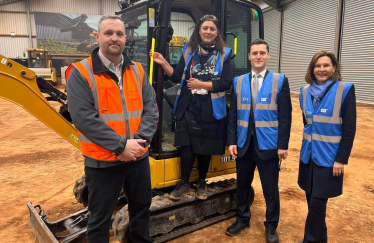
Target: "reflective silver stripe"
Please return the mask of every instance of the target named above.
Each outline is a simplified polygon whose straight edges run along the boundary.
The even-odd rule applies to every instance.
[[[280,73],[275,73],[273,74],[272,85],[272,91],[271,100],[270,104],[256,104],[256,110],[277,110],[278,108],[277,104],[276,103],[276,97],[278,92],[279,74]]]
[[[134,134],[131,134],[130,137],[130,139],[134,139]]]
[[[256,104],[256,110],[277,110],[277,104]]]
[[[182,78],[182,80],[185,80],[186,76],[185,73],[183,73]]]
[[[80,142],[91,143],[93,143],[91,141],[82,134],[78,134],[78,135]]]
[[[81,61],[81,63],[84,67],[85,68],[87,73],[88,73],[89,79],[90,77],[91,88],[95,102],[95,107],[99,112],[99,98],[96,81],[94,75],[93,71],[87,59],[85,59]]]
[[[243,84],[244,75],[243,75],[239,76],[239,77],[237,81],[236,89],[237,103],[237,110],[243,110],[241,102],[242,97],[241,96],[242,82]]]
[[[343,92],[344,92],[344,88],[345,82],[343,82],[339,81],[337,91],[335,97],[334,108],[332,117],[319,116],[317,115],[313,116],[313,121],[324,123],[338,124],[342,124],[342,119],[339,115],[341,107]]]
[[[128,117],[129,119],[138,118],[142,116],[143,112],[143,110],[135,110],[133,111],[129,111],[128,113]]]
[[[306,120],[307,124],[312,124],[312,120],[313,122],[312,118],[307,118]]]
[[[307,93],[307,91],[310,85],[308,85],[304,87],[303,92],[303,112],[306,119],[306,110],[305,112],[306,107]]]
[[[180,95],[181,94],[181,90],[179,89],[178,88],[177,95]]]
[[[313,134],[312,137],[313,140],[318,141],[333,143],[340,143],[341,137],[342,136],[328,136],[316,134]]]
[[[211,93],[211,99],[214,99],[219,98],[225,96],[225,92],[219,92],[217,93]]]
[[[241,120],[238,120],[237,123],[238,126],[247,127],[248,127],[249,122]]]
[[[278,127],[278,121],[256,121],[256,127]]]
[[[278,91],[279,75],[279,73],[275,73],[273,74],[272,93],[271,102],[269,106],[269,110],[277,110],[276,99],[276,98]]]
[[[122,113],[118,113],[114,114],[101,114],[99,115],[99,119],[100,119],[105,122],[119,121],[123,121],[125,118],[124,119],[124,114]]]
[[[303,138],[310,142],[311,142],[312,138],[311,135],[308,134],[304,132],[303,134]]]
[[[337,124],[342,124],[342,118],[338,117],[337,118],[333,117],[327,117],[315,115],[314,117],[313,115],[313,121],[316,122],[326,123]]]
[[[251,104],[241,104],[240,107],[241,108],[237,110],[251,110]]]
[[[219,80],[220,80],[220,77],[215,77],[217,78],[212,78],[212,81]]]
[[[138,87],[141,97],[142,100],[142,97],[143,99],[142,94],[141,79],[139,70],[137,65],[135,63],[132,65],[130,65],[131,68],[135,77]]]

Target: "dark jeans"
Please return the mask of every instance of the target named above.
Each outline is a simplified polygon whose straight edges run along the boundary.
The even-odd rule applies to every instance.
[[[326,214],[326,208],[328,199],[321,198],[317,198],[307,193],[306,192],[306,196],[308,204],[308,215],[306,220],[304,238],[303,243],[312,243],[327,242],[327,229],[325,220]]]
[[[130,222],[130,233],[133,243],[153,242],[153,240],[149,235],[149,231],[150,207],[152,198],[150,174],[149,158],[147,157],[138,161],[129,163],[124,162],[123,164],[105,168],[97,168],[85,167],[86,181],[88,189],[88,209],[91,214],[88,222],[87,237],[89,243],[109,243],[109,232],[112,214],[116,204],[122,188],[123,187],[128,202],[128,206]]]
[[[249,206],[250,191],[256,166],[257,166],[262,186],[263,193],[266,203],[266,220],[264,223],[266,229],[271,230],[275,230],[278,225],[280,212],[279,191],[278,183],[279,177],[279,168],[278,170],[279,159],[264,160],[260,159],[253,145],[248,148],[248,150],[242,158],[237,158],[236,162],[237,180],[237,204],[236,217],[238,222],[246,223],[250,221],[251,213]]]

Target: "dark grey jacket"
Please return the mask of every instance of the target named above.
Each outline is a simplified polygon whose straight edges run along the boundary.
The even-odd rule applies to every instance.
[[[74,66],[70,73],[67,86],[68,105],[71,116],[75,126],[82,133],[91,141],[97,145],[102,147],[116,154],[120,154],[125,148],[127,140],[125,136],[120,136],[104,122],[99,119],[99,113],[96,109],[93,95],[88,83]],[[144,70],[142,97],[143,95],[143,112],[141,122],[138,131],[134,137],[139,139],[143,139],[147,141],[145,146],[149,145],[156,130],[159,115],[156,100],[155,92],[149,81],[147,73]],[[117,85],[118,79],[116,75],[107,69],[102,63],[98,55],[98,48],[92,52],[93,73],[107,72]],[[85,156],[85,166],[97,168],[102,168],[116,165],[124,163],[120,161],[108,162],[98,161]],[[134,65],[128,57],[124,55],[122,73],[128,65]],[[138,160],[148,156],[148,153],[138,158]]]

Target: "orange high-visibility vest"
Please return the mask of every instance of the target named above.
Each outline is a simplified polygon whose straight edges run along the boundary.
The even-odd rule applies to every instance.
[[[139,128],[143,111],[142,89],[143,83],[143,70],[140,64],[136,62],[132,65],[127,66],[123,73],[122,77],[124,81],[121,89],[110,76],[105,72],[94,74],[92,67],[92,58],[90,57],[79,62],[72,64],[77,68],[88,83],[92,91],[95,102],[95,107],[99,113],[99,118],[115,131],[119,135],[124,136],[128,139],[133,139]],[[93,159],[101,161],[118,161],[117,156],[112,154],[112,152],[101,147],[93,143],[79,131],[78,132],[82,154]],[[148,150],[147,146],[141,156]]]

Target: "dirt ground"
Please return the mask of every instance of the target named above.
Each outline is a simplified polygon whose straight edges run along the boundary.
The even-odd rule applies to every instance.
[[[83,174],[83,158],[77,149],[27,112],[20,107],[0,98],[0,206],[1,210],[0,225],[0,242],[31,242],[38,242],[27,224],[29,217],[27,203],[39,204],[45,209],[50,221],[59,219],[83,208],[74,198],[72,191],[75,180]],[[358,104],[358,112],[357,133],[349,164],[345,169],[344,182],[344,195],[329,200],[326,219],[328,230],[329,242],[374,242],[374,121],[374,105]],[[302,119],[297,96],[293,95],[292,99],[293,107],[293,117],[289,156],[280,175],[280,191],[281,213],[278,231],[281,242],[298,242],[302,239],[307,210],[305,195],[297,184],[299,150],[301,145],[302,131]],[[170,242],[176,243],[199,242],[223,242],[227,243],[242,242],[265,242],[263,222],[265,217],[265,204],[257,171],[253,185],[255,189],[256,195],[252,210],[251,228],[232,238],[225,234],[226,228],[234,222],[234,218],[222,222],[176,239]],[[110,242],[117,242],[116,238],[112,237]],[[59,104],[52,104],[57,109]]]

